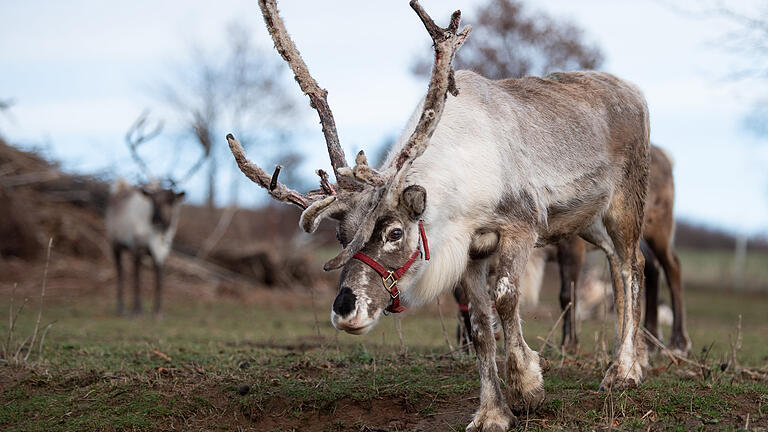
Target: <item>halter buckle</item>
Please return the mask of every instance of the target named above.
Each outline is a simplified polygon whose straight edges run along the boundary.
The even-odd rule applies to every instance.
[[[392,294],[392,288],[396,286],[398,281],[395,277],[393,271],[388,271],[388,277],[381,277],[386,290],[389,292],[392,298],[397,298],[399,295],[399,290],[396,294]]]

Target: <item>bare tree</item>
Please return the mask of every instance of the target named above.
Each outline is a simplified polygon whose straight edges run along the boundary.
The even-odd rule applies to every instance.
[[[296,117],[295,104],[283,87],[284,65],[258,47],[251,37],[252,31],[239,23],[229,25],[226,50],[223,56],[218,52],[214,55],[197,48],[192,49],[190,62],[182,67],[173,80],[162,83],[162,100],[180,115],[182,128],[203,154],[208,165],[207,178],[207,206],[212,207],[215,203],[218,166],[217,149],[223,150],[227,147],[218,145],[224,124],[236,130],[245,146],[252,142],[264,143],[260,153],[281,153],[272,157],[284,155],[273,144],[290,139],[289,124]],[[294,158],[293,163],[300,163],[300,159]]]
[[[529,12],[520,0],[489,0],[488,3],[478,8],[471,19],[475,26],[473,37],[468,40],[465,47],[457,54],[456,63],[458,68],[472,70],[488,78],[495,79],[518,77],[529,75],[543,75],[549,72],[599,68],[603,61],[603,54],[598,46],[585,42],[582,29],[568,21],[556,20],[542,13]],[[428,75],[431,64],[428,57],[421,57],[413,64],[412,73],[419,75]]]

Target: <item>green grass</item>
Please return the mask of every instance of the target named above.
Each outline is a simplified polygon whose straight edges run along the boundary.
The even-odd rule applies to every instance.
[[[311,431],[410,430],[462,430],[478,403],[479,385],[473,356],[450,357],[434,305],[403,316],[403,334],[409,353],[403,358],[393,318],[383,318],[378,327],[364,337],[336,333],[325,318],[332,299],[330,293],[314,311],[305,297],[298,298],[292,307],[277,307],[275,302],[261,304],[236,302],[171,304],[163,320],[114,318],[106,301],[46,305],[44,320],[57,320],[48,336],[42,359],[26,366],[0,366],[0,429],[5,431],[154,430],[307,430]],[[738,357],[742,364],[756,368],[767,364],[768,297],[691,289],[687,294],[689,328],[696,352],[713,343],[708,362],[711,372],[707,379],[695,375],[690,368],[668,367],[664,358],[657,360],[642,388],[617,394],[596,392],[603,370],[592,355],[595,332],[605,331],[612,339],[612,323],[585,322],[581,330],[584,352],[575,359],[561,359],[557,353],[547,352],[553,367],[544,377],[548,398],[537,413],[520,417],[520,427],[532,430],[604,429],[609,426],[627,430],[666,429],[739,429],[749,412],[752,426],[768,427],[768,384],[720,372],[718,367],[729,351],[728,336],[734,334],[738,314],[743,315],[743,348]],[[555,307],[546,307],[525,315],[524,329],[530,345],[537,349],[559,313]],[[452,340],[454,328],[454,304],[445,301],[442,308]],[[34,324],[34,312],[25,312],[16,334],[29,334]],[[541,303],[554,306],[555,292],[546,291]]]

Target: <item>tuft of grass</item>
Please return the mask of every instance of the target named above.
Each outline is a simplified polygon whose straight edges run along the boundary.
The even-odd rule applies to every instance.
[[[41,288],[38,313],[34,328],[31,334],[20,341],[17,340],[15,332],[17,324],[24,309],[28,301],[27,297],[18,308],[14,308],[14,298],[17,285],[14,285],[13,291],[11,295],[9,309],[9,325],[6,334],[6,338],[0,345],[0,360],[6,364],[17,365],[28,362],[32,353],[37,349],[37,354],[38,360],[42,359],[42,353],[43,347],[47,334],[54,322],[46,324],[40,335],[40,323],[41,321],[51,253],[54,238],[50,238],[47,249],[46,258]]]

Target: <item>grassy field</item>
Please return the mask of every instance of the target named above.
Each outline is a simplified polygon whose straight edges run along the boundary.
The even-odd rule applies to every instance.
[[[55,320],[39,361],[34,354],[27,365],[0,365],[0,429],[7,431],[218,430],[299,431],[404,431],[463,430],[478,402],[479,386],[473,357],[462,353],[450,354],[435,305],[402,316],[403,347],[392,317],[386,318],[368,335],[361,337],[334,332],[327,319],[332,293],[312,301],[304,295],[277,293],[251,302],[179,303],[170,307],[163,319],[111,317],[108,300],[46,306],[43,321]],[[547,399],[540,411],[519,418],[519,430],[619,429],[624,430],[728,430],[768,428],[768,382],[720,369],[728,362],[729,336],[734,336],[738,314],[743,318],[743,348],[737,356],[742,365],[757,369],[768,364],[768,296],[692,290],[687,293],[689,324],[695,357],[707,366],[704,370],[686,365],[675,366],[665,356],[656,357],[646,382],[640,389],[614,394],[596,391],[605,366],[593,346],[604,330],[611,340],[611,323],[587,322],[582,325],[583,353],[566,359],[552,349],[545,353],[553,365],[545,375]],[[541,307],[526,313],[524,330],[531,346],[538,349],[557,317],[553,292],[547,291]],[[36,314],[32,301],[14,333],[23,336],[31,334]],[[451,339],[455,331],[454,304],[446,299],[442,307]],[[7,334],[7,323],[0,334]]]

